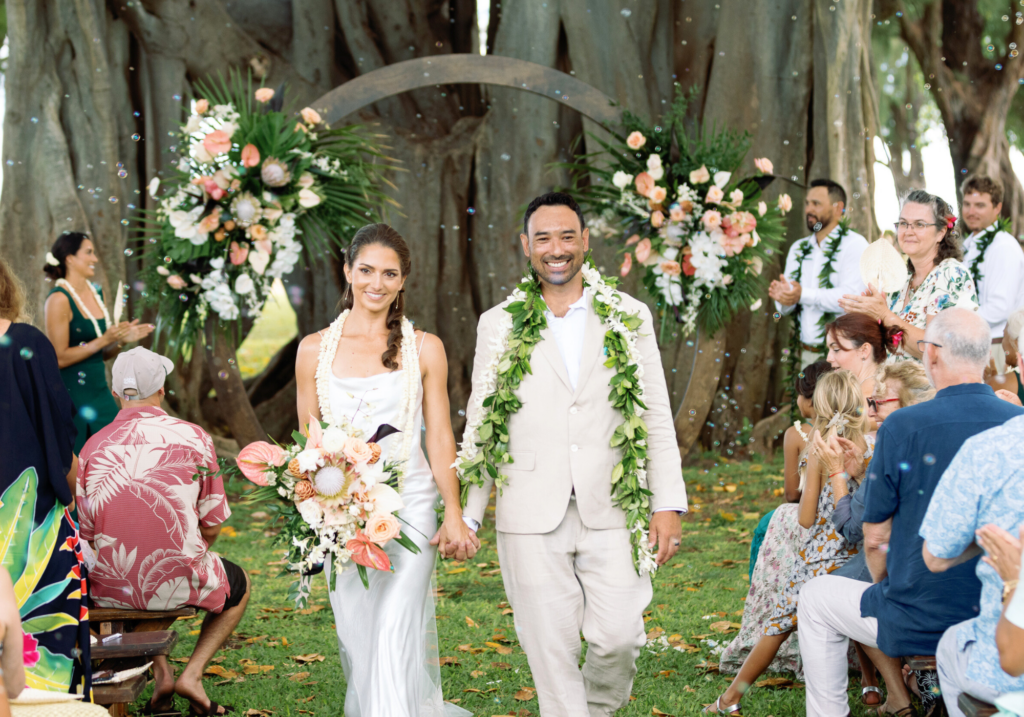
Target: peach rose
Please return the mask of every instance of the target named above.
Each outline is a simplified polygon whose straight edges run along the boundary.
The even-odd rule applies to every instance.
[[[373,457],[373,452],[366,442],[354,437],[349,437],[345,442],[342,451],[347,459],[353,464],[367,462]]]
[[[644,134],[638,131],[633,131],[627,138],[626,142],[628,147],[633,150],[638,150],[646,144],[647,139]]]
[[[229,151],[232,145],[231,138],[224,130],[214,130],[206,135],[203,139],[202,144],[209,154],[215,156]]]
[[[258,102],[263,103],[269,102],[274,97],[275,91],[270,88],[263,87],[256,90],[255,93],[255,98]]]
[[[261,241],[267,238],[267,230],[262,224],[254,224],[249,229],[249,233],[252,239],[257,242]]]
[[[656,210],[650,215],[650,219],[651,223],[654,228],[660,228],[664,223],[664,214],[660,211]]]
[[[365,532],[372,542],[379,546],[383,546],[392,539],[396,537],[400,534],[401,530],[399,522],[394,515],[388,514],[383,515],[374,515],[367,520],[365,527]]]
[[[220,226],[221,208],[222,207],[216,206],[212,212],[201,220],[198,225],[198,232],[203,233],[208,233],[213,232]]]
[[[792,209],[793,204],[792,200],[788,194],[782,194],[778,199],[778,207],[780,211],[783,215]]]
[[[667,190],[663,187],[659,186],[655,186],[650,195],[649,195],[652,202],[656,204],[660,204],[665,201],[667,194]]]
[[[717,186],[711,186],[708,191],[705,198],[705,202],[708,204],[720,204],[724,198],[724,192]]]
[[[678,205],[673,205],[670,209],[669,215],[670,219],[674,222],[680,222],[684,220],[686,215],[682,208]]]
[[[187,286],[187,282],[183,278],[176,274],[167,277],[167,283],[172,289],[179,290],[183,289]]]
[[[758,158],[753,161],[755,166],[762,174],[773,174],[773,163],[767,158]]]
[[[655,182],[651,175],[645,172],[641,172],[634,180],[636,191],[643,196],[649,198],[655,187]]]
[[[209,108],[209,102],[205,98],[201,98],[195,102],[195,112],[198,114],[203,114],[207,112]]]
[[[268,483],[266,469],[270,467],[279,467],[283,465],[286,457],[284,451],[278,446],[262,441],[258,441],[248,445],[239,452],[236,462],[240,470],[246,478],[257,485],[264,486]]]
[[[760,201],[757,206],[758,217],[759,216],[763,217],[767,211],[767,205],[764,201]]]
[[[620,275],[625,278],[630,272],[632,267],[633,259],[633,255],[627,252],[624,257],[622,264],[620,268]]]
[[[232,241],[230,245],[230,260],[232,264],[238,266],[244,263],[248,255],[249,251],[248,245]]]
[[[638,243],[635,251],[636,255],[636,260],[641,263],[646,263],[652,252],[652,246],[650,238],[644,238]]]
[[[706,166],[702,165],[699,169],[691,171],[689,175],[689,183],[693,185],[702,184],[710,181],[711,176]]]
[[[626,242],[626,246],[631,246],[639,242],[640,238],[638,234],[634,234],[628,238]]]
[[[701,219],[703,225],[706,231],[712,231],[720,227],[722,222],[722,217],[720,212],[716,210],[707,210],[703,215]]]
[[[225,190],[220,187],[213,178],[208,178],[204,180],[202,185],[204,190],[210,197],[216,201],[222,199],[225,194]]]
[[[241,159],[243,166],[249,168],[254,167],[259,165],[261,158],[258,149],[252,144],[250,143],[244,146],[241,153]]]
[[[733,235],[749,233],[756,227],[757,222],[753,215],[749,212],[744,211],[731,214],[723,221],[722,227],[729,233]]]
[[[313,125],[321,123],[322,119],[318,112],[309,107],[304,107],[300,113],[304,122]]]
[[[659,266],[664,274],[670,276],[679,276],[682,272],[682,268],[679,262],[673,261],[662,261]]]
[[[742,235],[734,237],[724,233],[721,233],[718,239],[727,256],[733,256],[740,253],[746,245],[746,242]]]

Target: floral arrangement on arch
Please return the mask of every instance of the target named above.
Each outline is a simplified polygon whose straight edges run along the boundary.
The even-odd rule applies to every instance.
[[[397,462],[381,462],[381,447],[375,442],[397,430],[383,424],[369,440],[364,440],[351,428],[322,422],[312,416],[303,432],[294,432],[295,443],[285,447],[260,441],[247,445],[236,458],[239,471],[258,488],[246,497],[251,502],[274,501],[270,506],[284,522],[276,540],[289,548],[288,570],[300,574],[289,595],[303,608],[310,596],[311,578],[325,562],[331,564],[331,590],[335,587],[337,575],[354,564],[364,585],[368,587],[368,570],[394,571],[384,547],[393,541],[416,554],[420,548],[403,533],[397,513],[405,506],[400,496],[404,465]]]
[[[759,309],[764,286],[760,271],[782,244],[784,233],[782,216],[792,208],[792,200],[784,193],[770,207],[761,194],[775,176],[769,159],[755,159],[756,175],[739,179],[735,173],[750,146],[749,134],[729,130],[687,131],[683,124],[689,97],[677,91],[677,96],[662,126],[649,126],[627,111],[623,114],[625,132],[609,142],[593,137],[604,148],[570,165],[581,202],[600,216],[592,230],[621,245],[625,254],[619,271],[624,278],[636,267],[644,270],[643,285],[656,300],[665,334],[665,320],[671,311],[687,335],[699,328],[712,335],[742,309]],[[580,181],[589,175],[589,184]]]
[[[166,335],[175,353],[191,343],[208,316],[215,316],[225,323],[258,316],[275,280],[291,272],[302,257],[304,247],[321,254],[346,245],[351,235],[381,209],[386,198],[378,186],[385,165],[373,161],[384,159],[374,137],[359,127],[330,128],[315,109],[307,107],[290,114],[282,110],[283,92],[245,82],[234,72],[226,82],[197,86],[201,96],[191,103],[191,110],[181,130],[176,176],[166,182],[154,177],[148,191],[157,202],[156,210],[143,212],[139,255],[144,257],[145,302],[158,307],[157,335]]]

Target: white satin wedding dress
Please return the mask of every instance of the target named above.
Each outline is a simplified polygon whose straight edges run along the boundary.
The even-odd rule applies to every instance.
[[[353,566],[340,574],[329,596],[335,616],[341,659],[348,685],[343,713],[347,717],[460,717],[472,714],[442,699],[432,584],[437,549],[428,542],[438,528],[434,509],[437,493],[432,474],[421,446],[423,389],[421,382],[416,403],[415,436],[405,474],[403,493],[404,509],[400,511],[404,531],[422,550],[416,555],[393,542],[384,548],[395,570],[391,574],[369,569],[369,589],[365,588]],[[339,378],[331,374],[329,398],[332,415],[344,418],[370,438],[381,423],[401,427],[403,423],[400,411],[403,389],[402,370],[361,378]],[[397,433],[380,441],[383,460],[401,448],[402,435]]]

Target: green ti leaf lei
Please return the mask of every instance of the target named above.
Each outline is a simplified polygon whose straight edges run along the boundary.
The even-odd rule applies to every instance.
[[[838,225],[838,233],[829,239],[824,250],[825,262],[818,276],[818,288],[835,288],[832,279],[834,271],[834,263],[844,240],[850,231],[849,217],[843,216]],[[802,371],[801,361],[802,345],[802,307],[798,302],[793,313],[793,331],[790,341],[790,354],[788,358],[788,373],[787,382],[791,387],[795,377]],[[803,239],[797,257],[797,264],[792,279],[798,283],[802,283],[803,262],[809,257],[813,249],[813,237]],[[816,324],[824,332],[824,326],[836,319],[838,314],[826,311]],[[819,348],[823,359],[827,354],[826,342],[823,338],[822,344]],[[798,415],[794,390],[792,405],[794,413]]]
[[[588,256],[583,266],[584,284],[593,295],[593,308],[604,324],[605,366],[616,370],[610,384],[609,402],[624,418],[610,440],[611,446],[620,449],[622,458],[610,475],[613,502],[625,512],[630,534],[634,566],[639,573],[656,571],[657,565],[648,544],[650,492],[646,487],[647,426],[642,417],[645,409],[641,359],[636,347],[636,338],[642,322],[638,314],[629,314],[621,309],[616,280],[602,277]],[[462,502],[465,506],[470,484],[483,487],[488,476],[501,488],[509,478],[500,472],[500,465],[513,463],[509,450],[509,421],[522,405],[516,393],[525,376],[532,373],[530,357],[547,325],[540,284],[531,268],[510,297],[511,301],[504,309],[511,317],[511,327],[503,338],[492,389],[486,376],[482,382],[491,390],[483,400],[480,410],[470,417],[456,463],[457,471],[462,482]]]
[[[972,261],[970,265],[969,270],[974,280],[976,291],[980,297],[980,285],[983,275],[980,268],[989,247],[992,243],[999,231],[1009,231],[1009,220],[1005,218],[1000,218],[993,227],[986,231],[978,240],[978,245],[979,253]]]

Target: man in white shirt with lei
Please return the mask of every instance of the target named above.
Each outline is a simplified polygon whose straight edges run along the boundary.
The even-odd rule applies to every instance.
[[[961,186],[962,203],[961,208],[962,220],[967,230],[964,242],[964,262],[974,279],[979,299],[979,314],[989,323],[992,339],[991,356],[995,375],[1003,376],[1007,370],[1004,350],[1001,343],[1008,316],[1016,309],[1024,306],[1024,252],[1015,238],[1007,230],[1007,223],[1000,220],[1004,187],[1000,182],[984,175],[973,175],[964,180]]]
[[[838,301],[845,294],[858,294],[867,289],[861,280],[859,265],[861,256],[867,245],[866,238],[850,230],[842,219],[846,201],[846,193],[842,186],[830,179],[814,179],[804,200],[806,224],[812,235],[791,244],[783,274],[769,285],[769,295],[775,302],[776,310],[785,316],[797,312],[794,330],[796,334],[791,349],[800,360],[797,370],[824,357],[827,352],[822,326],[843,312]]]

